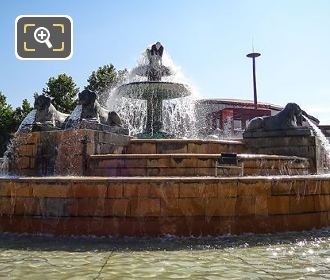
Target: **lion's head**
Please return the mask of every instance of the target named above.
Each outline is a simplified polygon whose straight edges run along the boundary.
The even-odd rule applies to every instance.
[[[79,101],[80,105],[85,106],[91,105],[94,104],[97,99],[97,96],[95,92],[86,89],[79,93]]]
[[[285,107],[283,111],[286,111],[288,115],[289,119],[290,122],[297,126],[302,126],[303,120],[304,122],[303,112],[299,105],[295,103],[288,103]]]
[[[51,104],[51,98],[44,95],[40,95],[35,98],[34,106],[34,110],[35,109],[39,111],[42,111],[49,108]]]

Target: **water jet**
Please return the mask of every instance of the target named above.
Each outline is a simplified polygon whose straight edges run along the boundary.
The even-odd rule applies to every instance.
[[[157,136],[168,138],[172,138],[173,136],[165,132],[161,131],[163,127],[163,101],[173,99],[189,96],[191,93],[187,85],[181,84],[182,83],[166,82],[162,81],[162,77],[173,75],[170,68],[165,66],[162,63],[163,47],[158,41],[156,44],[152,45],[151,49],[146,49],[147,63],[140,65],[132,70],[133,74],[144,77],[147,77],[147,81],[132,82],[119,86],[116,91],[117,95],[128,98],[146,100],[147,104],[147,115],[145,131],[137,136],[140,138],[158,138]],[[157,51],[157,45],[160,50],[162,51]]]

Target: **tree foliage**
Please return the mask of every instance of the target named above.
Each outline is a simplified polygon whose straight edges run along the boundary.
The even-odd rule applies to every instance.
[[[122,70],[117,70],[112,64],[108,64],[98,68],[97,70],[92,72],[92,73],[87,80],[88,84],[85,88],[93,91],[97,93],[99,102],[104,106],[105,106],[109,96],[111,90],[118,85],[123,82],[129,72],[126,69]]]
[[[43,88],[43,94],[44,94],[52,99],[52,103],[58,111],[65,113],[71,113],[74,109],[77,103],[76,99],[79,89],[76,85],[72,77],[65,74],[61,74],[56,77],[51,77],[46,84],[46,88]]]
[[[24,99],[22,103],[21,107],[17,107],[13,113],[13,115],[15,123],[15,127],[16,129],[18,128],[20,124],[24,119],[27,115],[27,114],[31,112],[33,108],[30,103],[29,103],[27,99]]]
[[[12,136],[16,131],[23,120],[26,116],[32,109],[30,103],[24,98],[22,105],[14,110],[8,103],[7,105],[7,99],[5,95],[0,91],[0,158],[6,150],[6,147],[10,140]]]

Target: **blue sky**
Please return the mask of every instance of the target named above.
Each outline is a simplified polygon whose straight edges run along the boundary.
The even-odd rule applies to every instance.
[[[319,118],[323,124],[330,124],[330,0],[226,0],[168,0],[164,1],[100,0],[87,1],[77,0],[62,0],[52,1],[40,0],[28,1],[8,0],[1,2],[0,19],[0,88],[8,97],[8,102],[17,107],[25,97],[32,101],[33,93],[41,91],[49,77],[63,73],[72,75],[78,86],[83,88],[90,73],[101,65],[112,63],[119,69],[135,66],[138,55],[149,44],[159,40],[163,43],[175,63],[181,67],[185,75],[197,87],[202,98],[235,98],[252,99],[251,61],[244,56],[250,52],[253,38],[255,50],[262,53],[257,62],[258,100],[283,105],[289,102],[295,102],[308,112]],[[72,59],[67,61],[20,61],[14,55],[14,25],[16,17],[24,14],[57,14],[70,15],[74,23],[74,53]]]

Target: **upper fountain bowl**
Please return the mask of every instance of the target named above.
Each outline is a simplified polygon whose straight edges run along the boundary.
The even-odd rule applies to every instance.
[[[136,99],[142,99],[146,100],[152,98],[156,98],[161,100],[172,99],[189,96],[191,93],[186,85],[178,83],[167,82],[157,81],[143,81],[141,82],[134,82],[127,84],[122,85],[117,88],[116,91],[117,94],[124,97]]]

